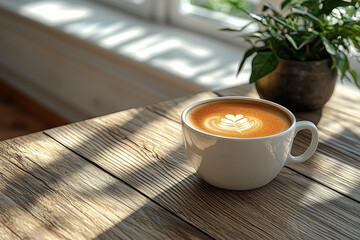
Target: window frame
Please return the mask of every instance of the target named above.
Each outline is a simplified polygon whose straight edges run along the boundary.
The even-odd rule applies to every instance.
[[[151,18],[153,14],[153,6],[155,2],[156,4],[156,0],[92,0],[90,1],[95,2],[101,4],[106,4],[110,6],[113,6],[125,12],[139,16],[145,18]]]
[[[204,35],[233,44],[243,46],[247,44],[235,34],[232,32],[221,32],[220,29],[225,28],[230,28],[239,29],[249,23],[250,19],[241,18],[218,12],[191,4],[191,0],[90,0],[100,3],[104,3],[116,7],[125,12],[148,19],[155,20],[156,22],[168,24],[179,27]],[[257,24],[252,24],[243,31],[243,34],[249,33],[258,29]],[[253,4],[258,4],[263,0],[247,0],[255,3]]]
[[[246,43],[241,39],[236,36],[239,36],[233,33],[235,32],[229,32],[219,31],[223,28],[227,28],[240,29],[251,21],[249,19],[241,18],[233,16],[220,12],[212,11],[212,10],[197,6],[191,4],[191,0],[171,0],[171,7],[169,17],[169,22],[170,24],[204,34],[211,37],[238,45],[245,45]],[[243,34],[249,33],[258,29],[257,24],[250,24],[243,32]],[[251,0],[256,4],[260,2],[257,0]]]

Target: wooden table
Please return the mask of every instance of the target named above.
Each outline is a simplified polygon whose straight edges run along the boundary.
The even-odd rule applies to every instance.
[[[0,173],[0,238],[5,239],[29,238],[40,239],[58,238],[67,239],[111,238],[116,239],[288,239],[360,239],[360,91],[350,91],[338,86],[330,102],[320,111],[297,114],[298,119],[307,119],[317,123],[320,134],[320,142],[316,153],[311,159],[303,163],[284,168],[271,183],[257,190],[245,191],[227,191],[210,186],[201,180],[189,163],[183,145],[180,122],[180,113],[190,103],[215,96],[232,95],[257,96],[252,86],[247,85],[217,92],[208,92],[137,109],[132,109],[1,142]],[[303,130],[296,138],[292,152],[301,153],[309,142],[309,133]]]

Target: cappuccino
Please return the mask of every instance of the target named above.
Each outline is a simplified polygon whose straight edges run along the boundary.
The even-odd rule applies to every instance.
[[[201,104],[191,109],[186,116],[186,121],[193,127],[207,133],[220,136],[236,138],[253,138],[269,136],[282,132],[289,128],[291,125],[291,118],[282,110],[266,103],[243,100],[219,100]]]

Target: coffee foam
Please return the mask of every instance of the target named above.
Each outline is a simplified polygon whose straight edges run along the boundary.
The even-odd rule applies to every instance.
[[[204,127],[212,131],[221,131],[238,132],[240,133],[244,131],[255,131],[260,130],[263,124],[261,120],[255,117],[244,117],[244,115],[240,114],[236,115],[236,116],[232,114],[227,114],[223,117],[219,116],[211,116],[204,120]]]
[[[289,116],[281,110],[270,105],[256,102],[252,102],[241,100],[222,100],[208,103],[202,104],[190,110],[187,115],[187,120],[194,127],[211,134],[229,137],[245,138],[262,137],[276,134],[285,130],[291,126],[291,120]]]

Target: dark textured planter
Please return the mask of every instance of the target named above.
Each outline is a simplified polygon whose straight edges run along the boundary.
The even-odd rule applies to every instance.
[[[258,80],[255,82],[257,91],[260,97],[280,104],[288,108],[293,111],[307,111],[320,109],[330,98],[334,90],[337,77],[337,73],[336,69],[330,69],[331,64],[330,60],[313,61],[305,62],[280,59],[279,64],[275,71]]]

